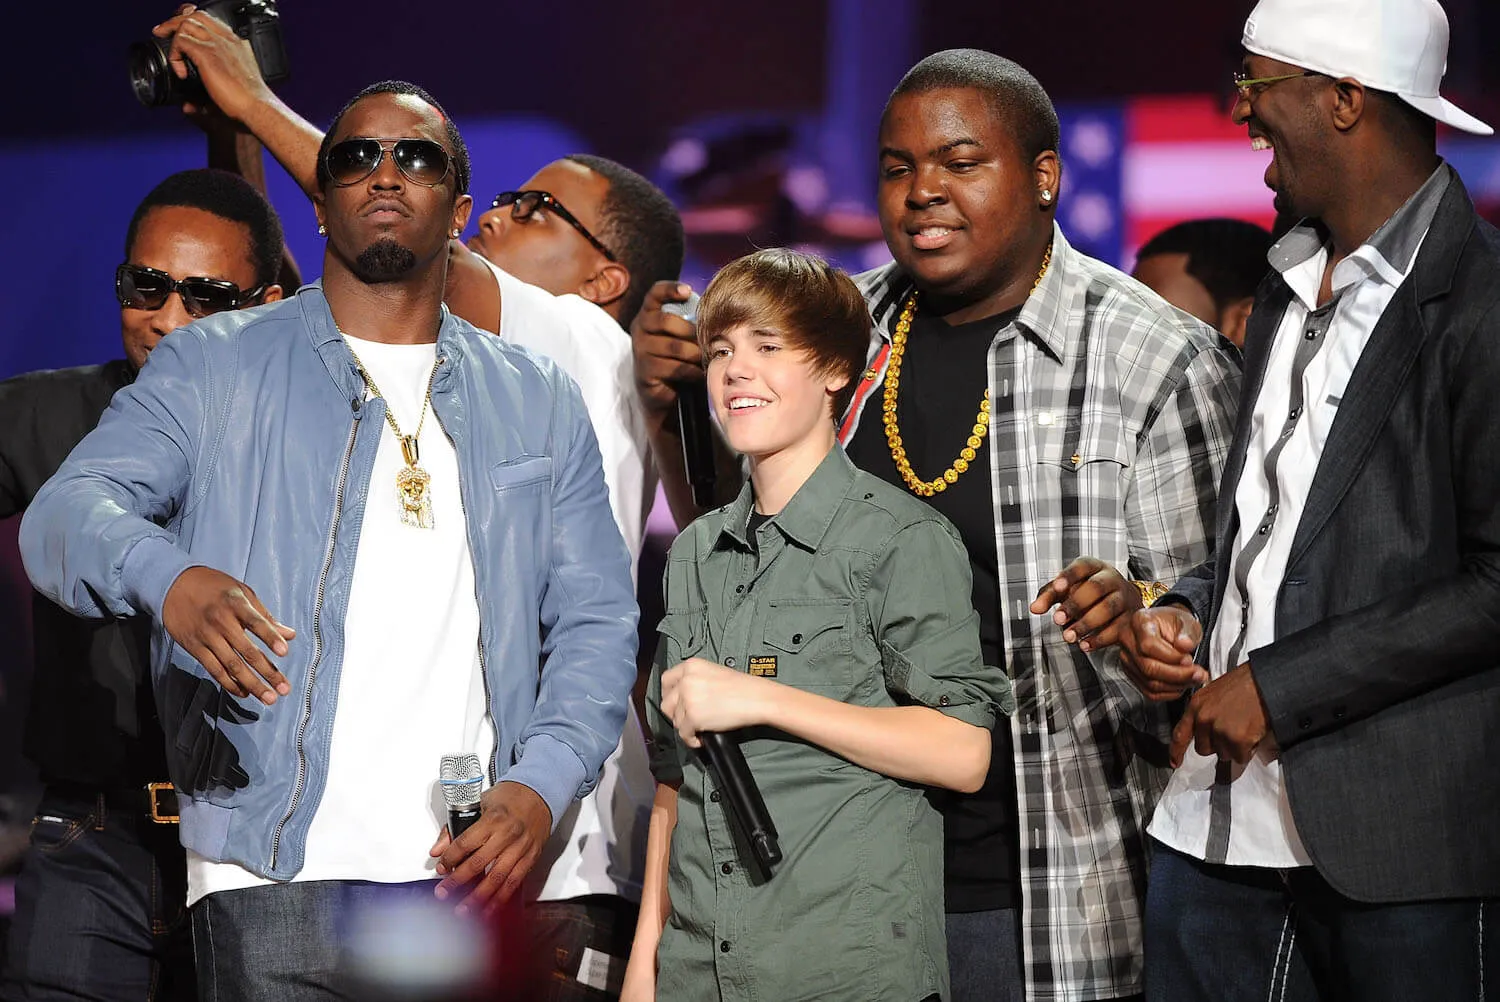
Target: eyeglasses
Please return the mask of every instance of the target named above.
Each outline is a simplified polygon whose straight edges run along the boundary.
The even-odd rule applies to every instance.
[[[1283,81],[1297,78],[1324,75],[1316,71],[1307,70],[1301,72],[1256,78],[1248,78],[1242,73],[1234,73],[1233,78],[1233,85],[1238,95],[1242,99],[1252,100],[1270,86]]]
[[[190,316],[201,318],[222,311],[237,309],[258,299],[267,287],[263,284],[244,292],[232,282],[206,277],[189,277],[179,280],[160,270],[128,263],[118,265],[116,276],[116,294],[121,307],[153,311],[161,309],[173,292],[177,292]]]
[[[329,149],[325,158],[325,168],[333,183],[342,187],[361,182],[377,170],[387,150],[400,173],[411,182],[428,187],[436,186],[446,178],[451,168],[451,156],[439,143],[424,139],[404,138],[400,139],[357,137],[338,142]]]
[[[512,220],[526,221],[540,208],[544,207],[553,212],[579,232],[583,236],[611,262],[618,262],[616,255],[586,228],[582,222],[562,205],[551,193],[540,190],[505,191],[495,196],[491,207],[496,210],[510,205]]]

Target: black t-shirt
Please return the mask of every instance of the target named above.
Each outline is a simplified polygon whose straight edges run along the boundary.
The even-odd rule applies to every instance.
[[[33,593],[34,670],[30,711],[26,727],[25,753],[38,767],[44,782],[82,784],[100,788],[137,787],[168,778],[164,743],[149,683],[150,620],[144,616],[125,619],[78,619],[38,593]],[[123,359],[102,365],[24,374],[0,383],[0,503],[0,518],[21,513],[78,442],[96,425],[114,393],[135,378]]]
[[[760,528],[770,521],[773,515],[760,513],[752,507],[747,524],[747,538],[751,548],[758,556],[758,532]]]
[[[988,350],[996,334],[1019,314],[1019,309],[951,328],[940,318],[917,312],[909,334],[901,372],[898,416],[903,445],[916,476],[934,480],[957,459],[976,421],[987,384]],[[1011,732],[1003,719],[993,730],[991,766],[984,786],[975,795],[934,794],[945,818],[945,876],[947,912],[972,912],[1014,907],[1019,904],[1019,828]],[[1004,668],[994,506],[991,490],[989,437],[985,437],[967,471],[943,492],[925,500],[955,524],[969,555],[973,578],[973,604],[979,615],[981,644],[986,664]],[[887,445],[882,418],[880,389],[868,402],[846,451],[856,466],[906,489]]]

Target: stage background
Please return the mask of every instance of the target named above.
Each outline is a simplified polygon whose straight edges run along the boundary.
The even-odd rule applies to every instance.
[[[1128,268],[1141,241],[1167,224],[1198,215],[1232,215],[1270,223],[1270,197],[1260,180],[1267,161],[1226,118],[1245,0],[1071,0],[1033,4],[939,0],[759,0],[752,4],[673,0],[533,4],[471,0],[422,5],[403,0],[284,0],[281,9],[294,77],[279,89],[291,106],[322,126],[354,91],[374,80],[405,77],[430,89],[460,123],[472,151],[476,202],[518,185],[543,163],[569,152],[597,152],[649,173],[678,200],[691,233],[687,280],[700,284],[723,262],[755,246],[789,243],[820,249],[853,269],[885,260],[873,214],[875,128],[883,101],[906,67],[932,50],[968,44],[1006,54],[1031,69],[1056,98],[1065,124],[1061,223],[1071,239],[1101,258]],[[124,49],[172,11],[168,4],[90,0],[71,4],[7,4],[6,125],[0,136],[0,295],[7,307],[0,344],[0,378],[32,369],[98,362],[119,355],[118,314],[111,288],[128,218],[138,200],[167,173],[204,164],[203,137],[174,109],[145,109],[133,102],[124,71]],[[30,774],[17,755],[30,661],[24,626],[30,594],[14,552],[14,519],[0,523],[0,807],[27,816]],[[1447,89],[1465,108],[1500,122],[1500,2],[1445,0],[1455,32]],[[268,161],[269,190],[306,278],[320,274],[322,250],[309,204],[278,166]],[[1500,142],[1444,135],[1443,148],[1490,217],[1500,219]]]

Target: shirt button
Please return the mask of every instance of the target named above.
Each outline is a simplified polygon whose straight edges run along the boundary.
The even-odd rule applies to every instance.
[[[1298,725],[1299,729],[1306,730],[1312,728],[1312,720],[1308,717],[1299,718]]]
[[[721,953],[729,953],[731,948],[729,941],[721,941],[719,947]]]
[[[1288,420],[1294,421],[1299,418],[1301,411],[1301,407],[1296,407],[1289,411]]]
[[[941,695],[938,701],[940,706],[946,706],[950,705],[951,700],[948,695]]]
[[[725,875],[730,875],[733,871],[733,864],[726,862],[721,865],[721,872]]]
[[[1258,530],[1258,534],[1264,535],[1269,532],[1270,526],[1268,525],[1261,525]]]
[[[738,595],[744,592],[744,585],[738,585],[735,590]]]
[[[734,668],[736,665],[736,659],[732,656],[726,658],[724,663],[726,667],[730,668]]]
[[[802,643],[803,635],[800,633],[798,633],[793,635],[791,639],[792,643],[797,644]]]
[[[722,798],[722,793],[716,789],[710,792],[710,801],[716,803],[720,802]]]

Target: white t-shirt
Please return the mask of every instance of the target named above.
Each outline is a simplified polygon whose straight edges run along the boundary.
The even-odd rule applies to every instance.
[[[501,292],[500,337],[553,359],[579,386],[599,443],[613,513],[630,552],[634,578],[656,482],[644,421],[634,383],[629,336],[612,317],[596,305],[575,295],[557,296],[518,279],[481,257],[494,273]],[[603,766],[598,784],[589,795],[573,804],[559,822],[532,875],[542,883],[535,896],[540,900],[563,900],[593,894],[611,894],[639,902],[647,831],[655,784],[635,708],[627,703],[627,718],[620,743]]]
[[[384,419],[361,526],[344,627],[344,649],[324,789],[307,835],[305,863],[293,881],[341,879],[394,883],[436,878],[429,851],[447,817],[437,782],[442,755],[470,752],[491,763],[496,741],[478,658],[479,614],[465,519],[460,499],[456,451],[429,408],[418,439],[420,464],[431,477],[432,529],[402,525],[396,480],[404,464],[398,440]],[[404,434],[418,427],[435,360],[436,345],[389,345],[345,337],[376,383]],[[235,864],[215,862],[188,851],[188,904],[212,892],[273,883]],[[301,713],[298,701],[282,700],[265,712]],[[315,758],[321,750],[309,746],[304,753]],[[325,675],[315,685],[331,684]]]

